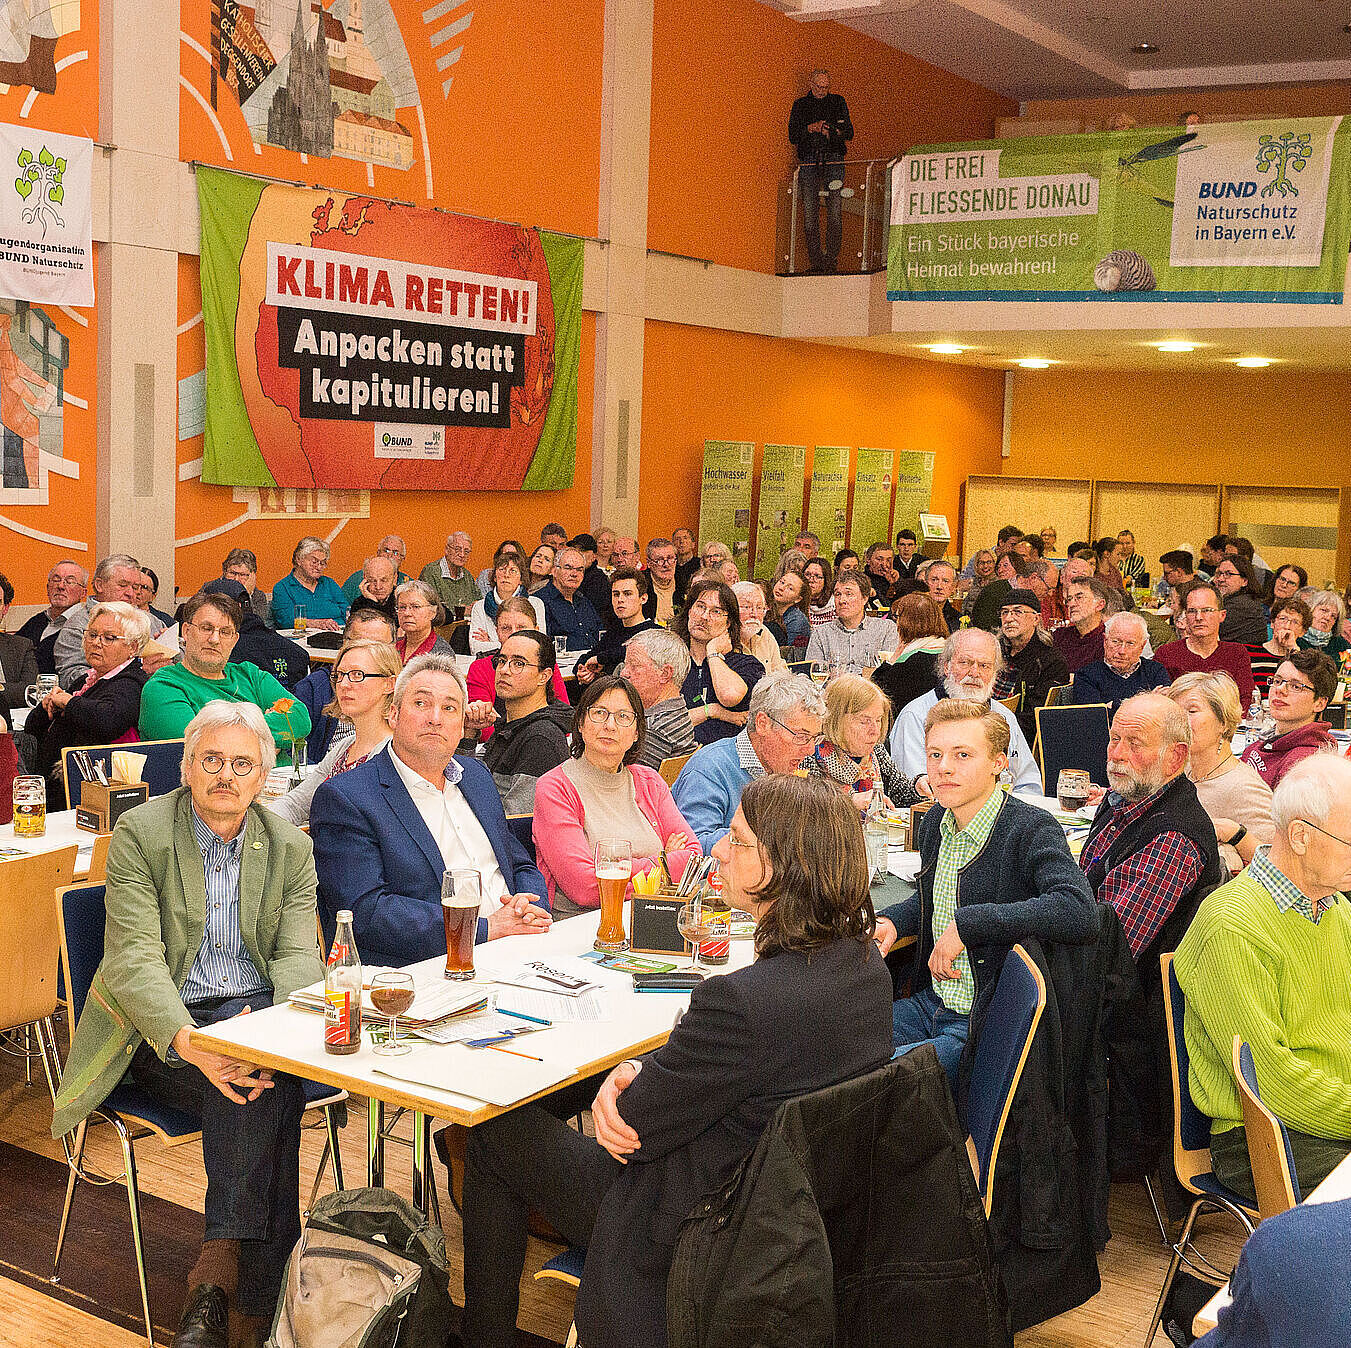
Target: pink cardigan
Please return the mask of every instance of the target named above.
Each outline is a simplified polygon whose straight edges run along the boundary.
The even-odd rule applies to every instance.
[[[551,903],[558,888],[580,908],[598,908],[599,898],[595,877],[593,848],[585,836],[583,803],[573,782],[559,765],[539,778],[536,787],[533,832],[538,867],[546,882]],[[663,843],[675,832],[684,832],[690,840],[688,846],[691,854],[701,854],[700,843],[674,802],[669,788],[656,770],[636,764],[627,768],[633,777],[636,802]],[[633,875],[645,874],[659,864],[656,856],[633,857]]]

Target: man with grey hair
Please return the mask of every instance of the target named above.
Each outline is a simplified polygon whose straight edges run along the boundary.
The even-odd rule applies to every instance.
[[[83,654],[83,638],[90,616],[99,603],[112,601],[135,603],[140,582],[140,563],[127,554],[111,554],[97,563],[92,582],[93,594],[82,604],[75,605],[66,612],[64,623],[56,636],[53,648],[53,658],[61,686],[69,691],[79,687],[88,676],[89,668]],[[142,665],[150,673],[172,661],[172,654],[159,652],[142,657]],[[165,630],[163,622],[151,616],[152,638]]]
[[[654,602],[650,609],[645,605],[645,615],[668,627],[674,622],[677,610],[683,603],[689,579],[699,570],[699,558],[693,558],[693,569],[685,575],[677,564],[677,550],[672,540],[664,537],[655,537],[646,544],[645,555],[648,587]]]
[[[586,568],[585,558],[580,549],[565,545],[556,555],[552,579],[538,591],[536,596],[545,608],[546,632],[552,638],[565,637],[567,650],[581,652],[592,649],[601,639],[601,620],[594,607],[580,589]]]
[[[833,274],[836,270],[842,235],[842,193],[844,170],[839,166],[846,156],[848,143],[855,134],[844,97],[831,91],[830,73],[821,67],[812,72],[809,92],[793,101],[787,133],[799,159],[798,182],[808,254],[808,273]],[[820,236],[820,195],[826,196],[827,222],[824,248]]]
[[[393,588],[411,578],[400,569],[406,556],[406,544],[400,535],[388,534],[381,538],[373,555],[388,559],[395,569]],[[364,567],[352,573],[343,584],[342,588],[350,604],[357,602],[361,589],[364,571]]]
[[[996,635],[977,628],[964,628],[949,636],[937,664],[941,685],[906,704],[897,715],[890,734],[889,747],[894,762],[927,794],[925,739],[925,720],[930,709],[944,696],[991,703],[992,708],[1010,727],[1009,770],[1014,791],[1032,795],[1042,795],[1041,775],[1015,714],[994,698],[995,683],[1004,663]]]
[[[326,934],[330,939],[339,909],[352,909],[357,944],[366,963],[403,966],[446,952],[440,901],[443,875],[449,871],[477,871],[481,896],[477,940],[547,931],[550,923],[545,882],[523,845],[510,831],[492,774],[471,755],[455,756],[465,731],[466,687],[452,656],[431,654],[409,660],[396,683],[389,717],[392,743],[366,762],[326,781],[314,795],[310,816],[319,886],[319,907]]]
[[[1140,693],[1167,687],[1172,681],[1171,676],[1158,662],[1145,656],[1148,643],[1148,631],[1144,618],[1133,612],[1117,612],[1104,622],[1104,658],[1090,663],[1074,673],[1071,688],[1065,702],[1077,705],[1105,703],[1109,708],[1109,715],[1114,715],[1123,701]]]
[[[671,791],[676,805],[697,836],[706,856],[729,828],[746,785],[755,778],[767,774],[796,772],[820,742],[825,715],[824,698],[808,678],[782,671],[761,678],[751,694],[747,724],[735,737],[725,738],[703,746],[688,760]]]
[[[447,536],[444,556],[437,561],[429,563],[422,569],[419,578],[432,587],[447,616],[452,616],[456,607],[471,608],[481,598],[476,580],[468,564],[472,548],[472,538],[465,531],[456,531]]]
[[[1351,912],[1343,895],[1351,886],[1351,763],[1334,754],[1320,754],[1296,764],[1277,786],[1273,800],[1273,843],[1258,847],[1246,871],[1204,899],[1176,953],[1174,969],[1186,998],[1184,1032],[1189,1053],[1192,1099],[1211,1119],[1211,1155],[1215,1177],[1253,1202],[1255,1191],[1231,1061],[1235,1035],[1250,1047],[1264,1103],[1286,1127],[1298,1185],[1305,1196],[1351,1152]]]
[[[1148,994],[1156,982],[1159,952],[1176,948],[1204,890],[1225,880],[1227,872],[1220,858],[1214,827],[1186,773],[1192,736],[1186,712],[1162,693],[1148,692],[1124,700],[1111,722],[1105,770],[1110,789],[1103,794],[1079,859],[1099,902],[1114,906]]]
[[[690,650],[673,633],[659,628],[649,628],[628,639],[621,671],[638,693],[646,712],[646,736],[638,762],[657,770],[666,759],[693,753],[697,747],[687,705],[680,690],[691,664]]]
[[[113,834],[106,881],[107,933],[104,954],[76,1029],[55,1107],[53,1136],[82,1125],[126,1074],[163,1103],[199,1118],[206,1175],[205,1238],[174,1343],[226,1346],[227,1311],[242,1317],[241,1333],[266,1333],[291,1248],[299,1236],[299,1146],[304,1097],[300,1081],[196,1046],[193,1029],[286,1001],[290,993],[323,977],[315,924],[316,880],[310,840],[292,824],[255,803],[277,751],[258,707],[214,700],[201,709],[186,728],[182,787],[124,814]]]
[[[56,673],[54,654],[55,642],[71,610],[75,609],[87,598],[88,574],[84,567],[71,559],[58,561],[50,570],[46,582],[48,605],[31,617],[18,629],[17,635],[31,642],[35,650],[38,673]]]
[[[372,610],[383,614],[397,625],[395,593],[398,584],[396,564],[388,557],[377,554],[365,559],[359,577],[357,592],[351,596],[351,612],[357,610]]]

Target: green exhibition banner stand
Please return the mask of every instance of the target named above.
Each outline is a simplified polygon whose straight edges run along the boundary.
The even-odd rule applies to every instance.
[[[754,577],[766,580],[772,576],[782,552],[791,547],[801,526],[806,453],[806,446],[765,444],[763,452],[760,477]]]
[[[700,546],[711,539],[721,541],[729,547],[745,574],[744,559],[749,555],[754,443],[706,440],[700,502],[699,533]]]
[[[808,512],[808,529],[820,537],[822,554],[832,558],[836,552],[846,546],[850,451],[848,447],[815,446]]]
[[[894,450],[885,449],[858,448],[854,478],[854,490],[849,533],[849,546],[862,555],[870,544],[889,541],[892,500]]]
[[[915,532],[917,539],[923,540],[919,525],[919,515],[930,511],[935,453],[931,451],[901,451],[897,457],[895,497],[891,536],[905,527]]]

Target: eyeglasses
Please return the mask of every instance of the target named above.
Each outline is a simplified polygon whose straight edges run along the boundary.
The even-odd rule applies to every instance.
[[[1217,614],[1221,611],[1217,607],[1197,608],[1193,608],[1189,607],[1185,609],[1185,615],[1189,618],[1209,616]]]
[[[358,669],[338,671],[332,677],[335,684],[341,683],[345,681],[358,685],[368,679],[391,678],[395,676],[391,675],[366,672]]]
[[[768,719],[777,725],[794,744],[804,747],[814,747],[824,742],[824,735],[807,731],[795,731],[777,718],[765,712]]]
[[[1222,577],[1229,578],[1239,578],[1239,573],[1231,569],[1230,570],[1218,569],[1215,573],[1216,578]]]
[[[258,765],[246,757],[233,757],[228,759],[219,754],[209,753],[196,760],[206,772],[212,775],[218,775],[228,761],[233,775],[237,777],[244,778],[252,774]]]
[[[1276,677],[1272,677],[1269,682],[1269,688],[1273,690],[1281,690],[1288,689],[1294,691],[1302,691],[1313,693],[1313,686],[1294,680]]]
[[[517,656],[505,656],[498,652],[491,657],[491,662],[495,670],[505,669],[509,672],[514,674],[529,669],[538,669],[542,667],[538,664],[531,664],[521,657]]]
[[[729,832],[726,836],[730,846],[749,849],[754,848],[756,844],[738,839]]]
[[[698,614],[708,617],[727,616],[725,609],[720,606],[713,606],[700,601],[692,605],[689,611],[691,615]]]
[[[125,636],[119,633],[96,633],[86,628],[84,639],[88,642],[94,644],[110,644],[127,640]]]
[[[1338,842],[1344,846],[1351,847],[1351,840],[1345,839],[1328,831],[1320,826],[1306,819],[1299,820],[1304,823],[1309,827],[1333,840]]]
[[[588,709],[587,718],[592,724],[601,725],[612,722],[619,728],[629,729],[637,724],[637,715],[630,710],[622,710],[616,711],[602,707],[596,706]]]
[[[223,641],[238,634],[233,626],[225,626],[217,627],[193,622],[186,625],[200,632],[203,638],[207,640],[218,638]]]

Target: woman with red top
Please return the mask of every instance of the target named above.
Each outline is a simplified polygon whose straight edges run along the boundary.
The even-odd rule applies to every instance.
[[[395,646],[401,659],[405,664],[415,657],[431,653],[453,655],[448,643],[433,630],[433,624],[440,604],[431,586],[420,580],[410,580],[397,587],[395,595],[400,634]]]
[[[486,655],[472,662],[466,677],[468,703],[471,708],[476,704],[485,704],[478,713],[467,718],[472,721],[481,722],[487,710],[492,708],[496,698],[495,670],[490,656]],[[523,597],[513,597],[502,602],[499,607],[496,622],[498,649],[507,637],[521,631],[539,630],[531,599]],[[563,680],[556,666],[553,672],[553,691],[555,701],[567,704],[569,700]],[[486,742],[494,732],[490,723],[481,732],[481,738]]]

